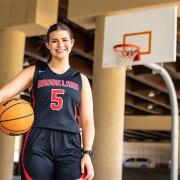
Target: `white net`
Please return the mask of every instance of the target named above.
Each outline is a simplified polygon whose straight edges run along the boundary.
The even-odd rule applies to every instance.
[[[132,64],[134,59],[137,58],[138,60],[139,56],[138,57],[139,53],[139,47],[135,45],[123,44],[119,45],[114,46],[114,50],[117,56],[117,65],[121,67],[126,67],[127,70],[131,70],[132,68]]]

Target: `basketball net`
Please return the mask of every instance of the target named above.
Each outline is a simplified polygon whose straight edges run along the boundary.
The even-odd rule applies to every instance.
[[[139,46],[132,44],[118,44],[120,45],[115,45],[114,47],[114,51],[117,56],[117,65],[120,67],[124,67],[128,70],[131,70],[132,69],[132,65],[133,61],[141,60],[140,59],[140,53]]]

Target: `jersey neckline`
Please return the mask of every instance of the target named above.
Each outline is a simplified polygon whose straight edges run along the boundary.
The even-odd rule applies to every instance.
[[[49,71],[58,76],[62,76],[66,75],[72,70],[70,66],[65,72],[60,74],[61,73],[57,73],[52,70],[49,66],[50,65],[46,64],[48,69],[51,70]]]

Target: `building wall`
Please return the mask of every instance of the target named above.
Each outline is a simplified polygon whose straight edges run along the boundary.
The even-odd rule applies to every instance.
[[[134,157],[141,157],[146,158],[151,160],[151,167],[155,167],[155,165],[160,163],[164,163],[168,164],[169,160],[171,159],[170,154],[171,156],[171,144],[169,143],[142,143],[136,142],[138,143],[130,142],[125,142],[124,144],[123,157],[123,161],[127,159],[127,158]]]

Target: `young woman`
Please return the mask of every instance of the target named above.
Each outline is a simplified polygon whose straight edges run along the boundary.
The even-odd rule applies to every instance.
[[[20,72],[14,79],[0,89],[0,102],[10,97],[13,97],[27,88],[31,88],[31,97],[32,105],[34,109],[35,119],[34,123],[30,131],[26,135],[22,148],[21,165],[21,178],[24,180],[76,180],[83,176],[84,176],[84,180],[90,180],[93,178],[94,174],[93,166],[91,161],[92,149],[94,138],[94,131],[93,108],[92,95],[90,86],[87,77],[71,68],[69,64],[69,55],[72,49],[74,42],[71,30],[66,25],[61,23],[51,25],[47,33],[47,40],[46,45],[51,54],[51,59],[48,63],[29,67]],[[80,114],[80,122],[82,129],[82,138],[83,150],[81,146],[81,138],[79,128],[79,124],[76,119],[78,110]]]

